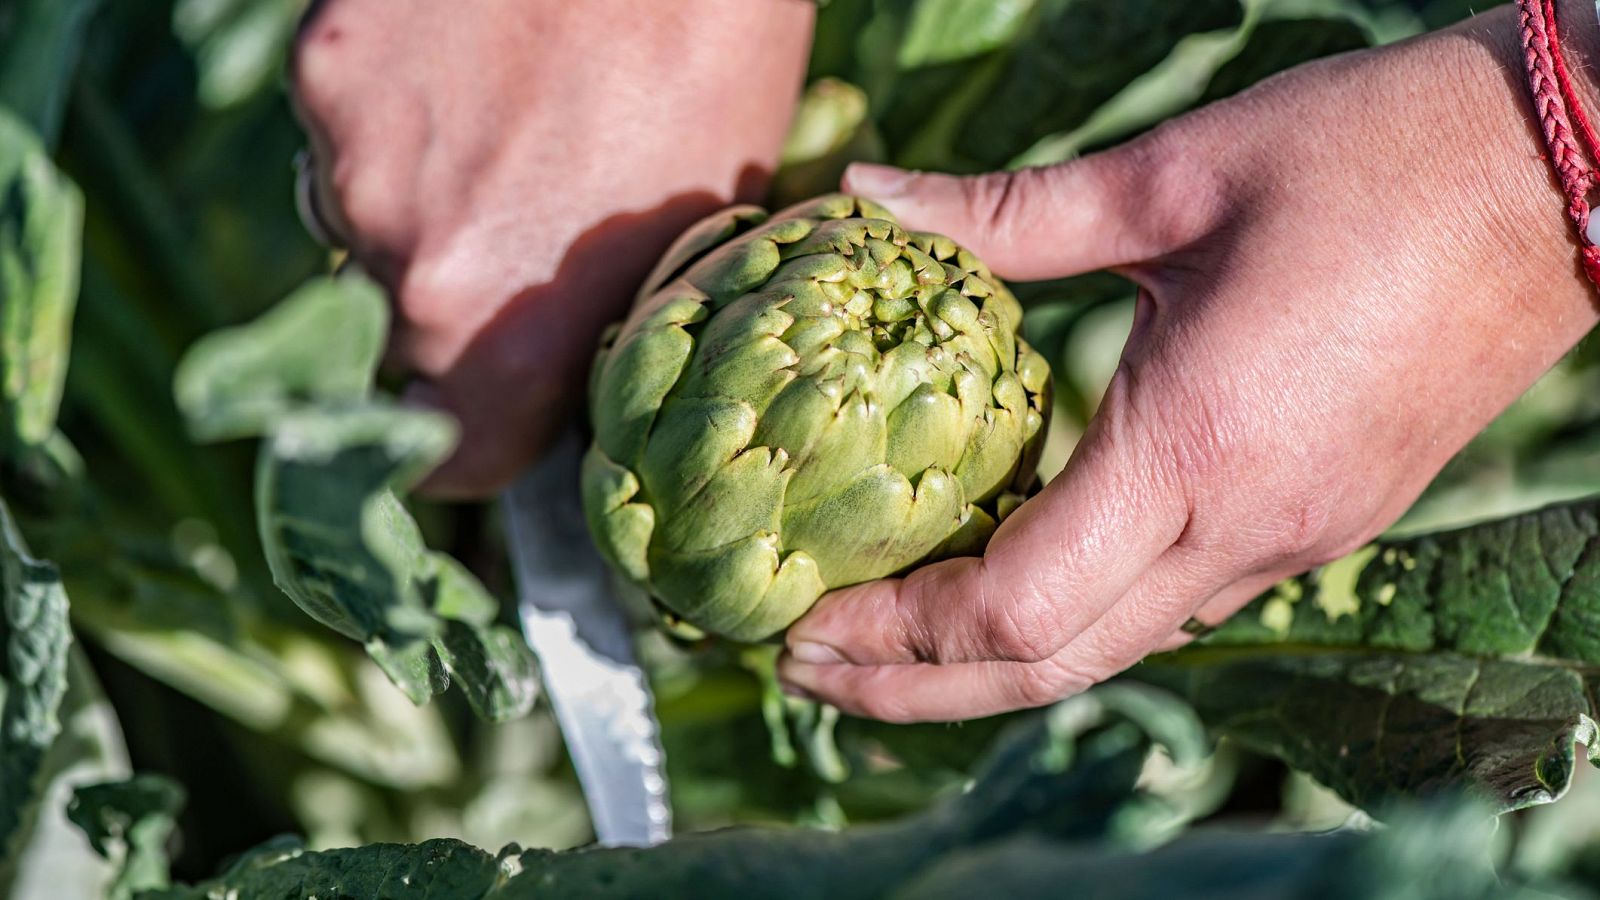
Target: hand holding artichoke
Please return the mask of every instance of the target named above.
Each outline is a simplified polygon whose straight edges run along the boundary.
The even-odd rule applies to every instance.
[[[762,640],[794,622],[827,590],[887,576],[935,559],[977,553],[1033,482],[1050,406],[1048,365],[1020,338],[1021,306],[976,258],[944,237],[904,232],[885,210],[864,200],[835,194],[768,216],[755,207],[732,208],[693,227],[670,249],[643,287],[631,316],[610,336],[594,369],[589,400],[595,435],[582,475],[586,519],[602,552],[620,573],[646,590],[673,621],[742,641]]]

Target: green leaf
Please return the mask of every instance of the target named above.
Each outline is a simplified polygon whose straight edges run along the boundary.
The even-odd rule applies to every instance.
[[[515,632],[492,624],[498,605],[477,580],[455,561],[427,549],[415,522],[397,497],[446,454],[454,441],[453,426],[439,414],[372,403],[358,407],[309,409],[278,420],[258,459],[257,498],[260,532],[275,581],[296,603],[320,622],[364,644],[397,685],[417,703],[447,688],[453,675],[477,711],[493,721],[524,715],[534,700],[534,665],[530,650]]]
[[[382,354],[388,322],[388,307],[379,287],[364,278],[349,276],[312,279],[265,315],[246,325],[214,332],[197,342],[180,364],[175,379],[175,397],[195,438],[208,441],[268,434],[280,416],[314,403],[347,404],[364,400],[372,390],[372,375]]]
[[[24,835],[41,787],[39,780],[45,756],[60,729],[59,710],[67,685],[67,658],[72,636],[68,624],[68,601],[55,566],[31,557],[4,503],[0,502],[0,609],[0,874],[12,870],[12,857]]]
[[[169,882],[166,845],[176,825],[176,818],[185,801],[184,792],[178,784],[163,776],[139,775],[127,780],[86,785],[76,788],[67,816],[81,828],[96,852],[117,864],[118,870],[108,892],[109,900],[127,900],[139,892],[166,887]]]
[[[515,846],[509,847],[501,860],[458,840],[438,839],[415,845],[379,844],[353,849],[309,852],[296,842],[282,841],[246,854],[220,878],[192,888],[180,888],[143,895],[146,900],[202,900],[222,896],[246,900],[337,897],[341,900],[392,900],[411,898],[431,900],[482,900],[512,897],[516,892],[504,890],[508,877],[518,869]]]
[[[374,404],[337,410],[311,409],[282,418],[264,445],[258,462],[256,496],[261,536],[276,583],[309,614],[327,626],[356,640],[430,638],[438,632],[423,591],[432,580],[431,561],[415,523],[393,492],[409,488],[448,452],[454,438],[452,423],[439,414]]]
[[[495,722],[527,714],[535,697],[535,665],[531,652],[516,631],[494,624],[499,605],[473,575],[449,557],[428,549],[414,520],[399,498],[450,452],[456,438],[453,423],[442,415],[371,398],[374,374],[383,349],[389,313],[380,288],[359,274],[313,280],[256,321],[212,334],[198,342],[179,367],[175,394],[193,433],[207,439],[260,435],[265,438],[256,463],[257,526],[274,581],[297,605],[323,625],[362,643],[390,679],[419,704],[457,682],[476,712]]]
[[[1084,122],[1096,109],[1165,57],[1188,35],[1238,26],[1244,16],[1238,0],[1198,0],[1182,4],[1153,0],[1038,0],[1026,25],[1003,51],[963,65],[922,66],[901,77],[895,87],[894,102],[882,125],[899,162],[922,166],[973,169],[1001,168],[1045,136],[1065,132]]]
[[[1280,756],[1358,804],[1371,809],[1400,798],[1460,789],[1476,793],[1505,810],[1559,799],[1571,783],[1575,741],[1587,742],[1591,760],[1600,752],[1594,724],[1595,665],[1600,664],[1600,501],[1586,500],[1438,534],[1384,541],[1265,594],[1200,643],[1141,665],[1132,676],[1171,687],[1190,697],[1210,726],[1256,750]]]
[[[63,113],[89,23],[100,6],[100,0],[14,0],[0,16],[0,106],[9,107],[53,146],[59,133]]]
[[[1369,46],[1371,42],[1367,31],[1355,22],[1344,18],[1299,18],[1265,20],[1253,28],[1244,47],[1215,73],[1198,102],[1204,104],[1233,95],[1276,73],[1311,60]]]
[[[647,849],[585,849],[559,853],[508,846],[495,856],[451,839],[314,852],[282,839],[247,854],[216,880],[150,895],[163,900],[197,900],[224,896],[241,900],[297,900],[333,896],[351,900],[518,900],[548,897],[616,898],[668,897],[822,900],[1000,897],[1040,900],[1078,894],[1111,900],[1163,900],[1170,897],[1311,897],[1350,900],[1383,897],[1441,900],[1549,897],[1494,869],[1506,854],[1506,836],[1482,806],[1459,800],[1395,810],[1390,829],[1315,835],[1204,830],[1153,850],[1123,825],[1145,798],[1136,787],[1151,747],[1162,747],[1178,764],[1187,764],[1203,750],[1196,721],[1167,694],[1122,686],[1105,686],[1060,704],[1000,742],[973,788],[928,810],[883,826],[834,833],[803,829],[735,829],[691,835]]]
[[[77,295],[83,200],[75,187],[55,169],[37,137],[19,120],[0,108],[0,451],[9,438],[25,445],[40,445],[52,436],[66,372],[73,310]]]
[[[1403,897],[1412,900],[1529,900],[1554,897],[1497,875],[1493,866],[1503,845],[1481,807],[1454,804],[1405,811],[1404,829],[1316,835],[1204,832],[1150,852],[1109,841],[1020,833],[950,850],[907,872],[901,868],[905,855],[917,855],[905,840],[934,815],[892,826],[880,834],[832,835],[809,831],[741,830],[685,837],[659,848],[640,851],[519,852],[513,844],[495,857],[456,841],[436,840],[413,846],[389,844],[313,853],[282,844],[253,853],[219,879],[199,887],[152,895],[165,900],[226,896],[247,900],[336,896],[350,900],[514,900],[549,897],[618,898],[772,898],[776,900],[848,900],[886,897],[910,900],[1004,897],[1010,900],[1046,900],[1081,895],[1103,900],[1165,900],[1169,898],[1312,897],[1333,900]]]
[[[1283,648],[1247,652],[1238,649],[1196,652],[1140,670],[1136,677],[1173,688],[1191,699],[1206,723],[1252,750],[1272,755],[1310,774],[1354,804],[1376,812],[1405,798],[1469,789],[1505,811],[1551,801],[1564,794],[1573,776],[1575,740],[1593,744],[1595,734],[1582,677],[1560,668],[1496,660],[1477,660],[1450,654],[1411,655],[1377,652],[1319,653]]]
[[[489,721],[503,721],[527,714],[537,696],[537,677],[536,664],[521,633],[504,625],[477,626],[454,620],[445,620],[443,633],[432,645],[446,671],[453,677],[476,712]]]
[[[736,829],[684,837],[662,846],[644,849],[597,849],[558,853],[507,847],[497,858],[456,841],[431,841],[415,846],[381,845],[316,853],[285,846],[246,857],[216,881],[160,895],[171,900],[227,895],[242,899],[338,896],[352,900],[414,897],[432,900],[476,900],[480,898],[692,896],[706,900],[755,897],[880,898],[953,851],[1026,836],[1061,841],[1114,837],[1120,817],[1144,800],[1134,788],[1152,746],[1161,745],[1177,759],[1189,760],[1201,750],[1200,729],[1190,713],[1169,696],[1130,686],[1112,686],[1069,700],[1023,726],[993,753],[972,789],[928,811],[885,827],[836,833],[791,829]]]

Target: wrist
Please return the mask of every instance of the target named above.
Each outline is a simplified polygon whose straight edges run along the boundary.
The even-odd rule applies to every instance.
[[[1425,38],[1439,73],[1433,80],[1442,112],[1437,141],[1445,151],[1437,155],[1442,165],[1431,178],[1473,182],[1485,205],[1479,210],[1440,210],[1444,216],[1487,215],[1491,227],[1482,233],[1502,242],[1506,270],[1493,276],[1505,281],[1506,293],[1529,298],[1519,310],[1523,316],[1545,316],[1570,324],[1580,318],[1591,325],[1595,314],[1593,289],[1578,266],[1580,243],[1566,212],[1568,203],[1550,162],[1531,96],[1518,9],[1506,4]],[[1600,27],[1590,0],[1558,0],[1563,52],[1579,99],[1585,110],[1600,111],[1600,84],[1589,67],[1590,60],[1600,61]]]

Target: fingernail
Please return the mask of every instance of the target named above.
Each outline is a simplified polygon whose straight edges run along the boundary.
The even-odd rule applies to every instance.
[[[783,681],[780,685],[782,692],[787,696],[797,699],[809,701],[813,701],[817,698],[806,689],[791,682]]]
[[[835,648],[820,643],[805,641],[794,643],[790,648],[790,654],[796,661],[807,664],[820,665],[834,665],[847,663],[845,657]]]
[[[881,200],[899,197],[906,193],[915,173],[894,167],[868,163],[854,163],[847,168],[844,179],[852,192],[862,194],[872,198]]]

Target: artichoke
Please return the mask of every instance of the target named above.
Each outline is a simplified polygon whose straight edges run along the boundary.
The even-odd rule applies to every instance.
[[[1037,481],[1036,464],[1050,406],[1048,365],[1019,336],[1021,305],[977,259],[942,236],[905,232],[887,211],[865,200],[835,194],[772,215],[752,207],[733,208],[701,222],[679,238],[649,277],[629,318],[606,337],[590,383],[593,441],[583,465],[582,490],[587,524],[613,568],[653,597],[669,623],[744,641],[762,640],[790,625],[827,590],[895,574],[934,559],[979,553],[999,522]]]

